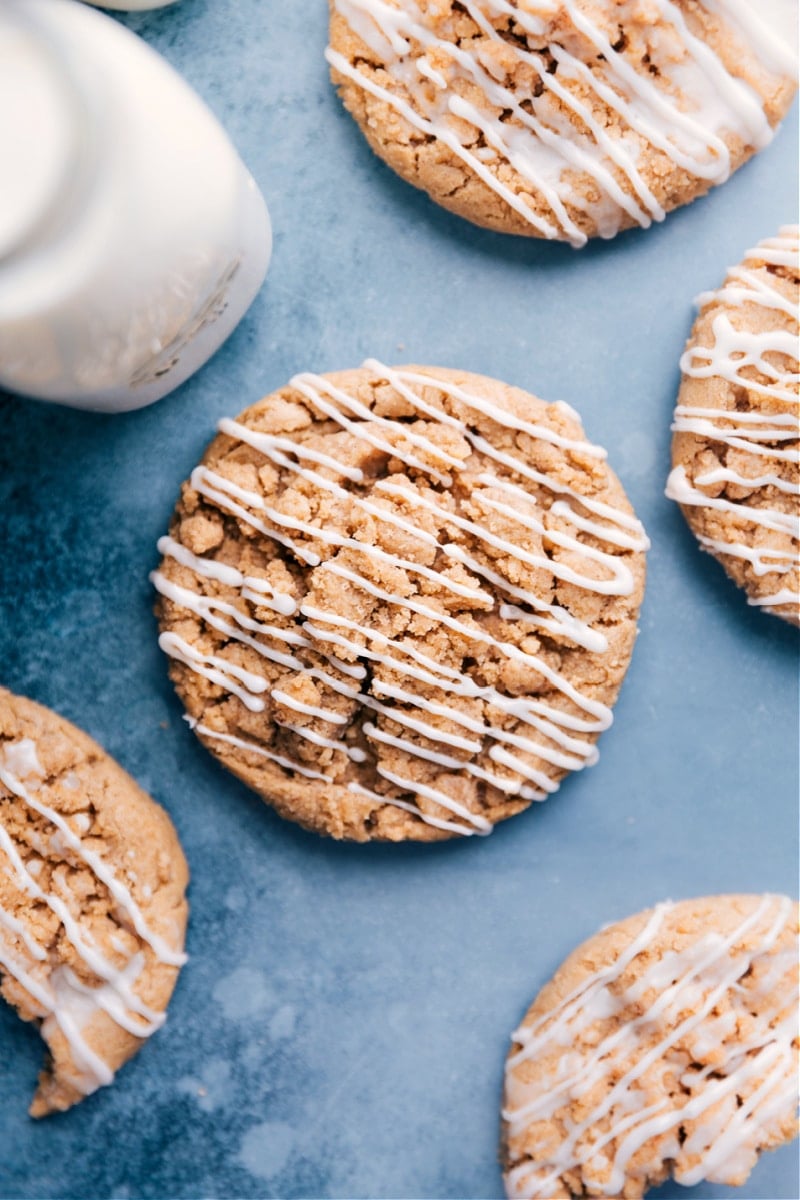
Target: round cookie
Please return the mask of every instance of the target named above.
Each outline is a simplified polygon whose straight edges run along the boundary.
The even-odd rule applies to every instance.
[[[457,371],[416,367],[390,368],[371,360],[360,369],[327,376],[304,375],[219,427],[220,432],[182,492],[154,581],[159,593],[160,645],[171,657],[171,674],[196,734],[223,763],[287,817],[317,832],[354,840],[428,840],[490,832],[492,825],[554,791],[565,773],[591,764],[631,656],[644,578],[645,536],[601,450],[589,444],[573,411],[486,378]]]
[[[673,423],[672,469],[665,494],[679,503],[702,547],[719,559],[729,576],[747,591],[749,604],[760,606],[792,623],[800,625],[800,383],[798,306],[800,302],[800,257],[798,253],[798,227],[791,226],[747,252],[743,264],[730,270],[720,290],[699,297],[700,312],[681,360],[683,376]]]
[[[114,1074],[162,1024],[181,964],[188,909],[184,895],[189,873],[174,829],[165,812],[89,737],[52,711],[0,689],[0,993],[26,1021],[36,1022],[49,1051],[49,1064],[41,1076],[30,1111],[35,1118],[68,1108],[113,1079]]]
[[[704,194],[770,141],[795,92],[796,5],[792,0],[775,0],[768,6],[692,0],[552,0],[536,4],[491,0],[331,0],[331,33],[327,57],[343,100],[375,152],[406,180],[427,192],[439,204],[481,226],[503,232],[562,240],[581,247],[592,236],[611,237],[621,230],[662,220],[667,212]]]
[[[513,1046],[506,1065],[503,1122],[503,1156],[507,1196],[527,1200],[599,1196],[635,1200],[670,1176],[686,1187],[704,1180],[734,1186],[744,1184],[761,1151],[786,1143],[797,1133],[797,904],[783,896],[717,896],[662,905],[603,929],[574,952],[545,986],[513,1036]]]

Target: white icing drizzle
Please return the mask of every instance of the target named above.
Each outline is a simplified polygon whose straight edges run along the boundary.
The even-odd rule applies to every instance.
[[[490,833],[492,827],[488,821],[470,812],[442,792],[411,781],[404,780],[387,772],[383,772],[388,779],[408,791],[415,791],[432,799],[437,803],[467,820],[475,829],[471,829],[433,817],[428,817],[428,823],[463,835],[475,832]],[[186,718],[196,732],[210,739],[226,743],[268,759],[289,770],[297,772],[305,777],[334,783],[331,776],[315,771],[296,761],[274,753],[257,743],[215,731],[205,725]],[[382,805],[389,804],[420,816],[420,811],[417,806],[383,795],[372,792],[353,781],[347,785],[352,792],[375,800]]]
[[[698,539],[703,547],[710,552],[720,554],[734,553],[736,557],[740,558],[750,563],[754,574],[760,578],[768,574],[786,574],[793,570],[795,555],[788,556],[782,551],[755,547],[751,548],[743,545],[737,545],[732,550],[729,542],[700,535]]]
[[[230,480],[224,478],[200,465],[192,472],[191,485],[196,491],[232,513],[265,535],[278,542],[311,566],[319,565],[319,557],[311,551],[302,550],[291,540],[265,524],[261,519],[254,517],[242,503],[264,511],[269,518],[273,512],[265,507],[259,495],[240,487]]]
[[[56,916],[65,936],[87,968],[101,983],[87,987],[66,964],[51,970],[47,948],[39,943],[25,923],[0,905],[0,968],[26,991],[42,1024],[42,1035],[48,1042],[58,1028],[68,1042],[74,1066],[68,1081],[85,1095],[112,1081],[113,1071],[89,1045],[84,1034],[99,1010],[105,1012],[119,1026],[139,1038],[147,1038],[163,1024],[165,1015],[148,1007],[133,990],[146,963],[142,951],[130,955],[122,967],[117,967],[100,951],[90,933],[73,914],[69,890],[63,878],[58,880],[57,891],[46,891],[38,881],[42,860],[24,860],[13,837],[0,819],[0,865],[6,877],[34,903],[43,905]],[[55,830],[50,840],[59,853],[70,853],[90,869],[98,881],[104,885],[141,940],[149,946],[159,962],[180,967],[187,957],[173,948],[151,928],[129,890],[100,855],[84,845],[75,829],[86,834],[91,826],[85,813],[67,820],[45,802],[46,788],[41,783],[44,775],[33,739],[23,738],[0,746],[0,784],[27,808],[45,819]],[[114,948],[123,953],[122,943]]]
[[[621,1196],[631,1158],[650,1139],[674,1135],[663,1156],[678,1160],[673,1177],[687,1187],[704,1180],[733,1183],[750,1165],[761,1136],[792,1117],[798,1101],[794,1041],[796,1034],[796,951],[767,957],[793,919],[793,903],[785,897],[765,896],[727,937],[709,930],[680,951],[665,950],[635,983],[622,990],[619,980],[636,957],[649,949],[674,905],[658,905],[637,935],[611,965],[589,976],[555,1008],[511,1035],[518,1048],[507,1060],[505,1119],[512,1137],[539,1121],[555,1120],[559,1110],[583,1100],[587,1116],[572,1123],[567,1117],[561,1142],[512,1165],[505,1177],[508,1197],[547,1198],[561,1175],[578,1170],[593,1192]],[[680,1079],[687,1093],[682,1107],[670,1104],[667,1096],[645,1108],[640,1081],[663,1061],[678,1069],[674,1048],[683,1041],[706,1066],[685,1067]],[[637,1004],[653,989],[656,997],[637,1016],[629,1017],[581,1051],[576,1046],[584,1030]],[[517,1069],[528,1060],[554,1060],[549,1071],[526,1083]],[[679,1125],[697,1122],[681,1148],[676,1135]],[[727,997],[734,1010],[719,1018],[712,1014]],[[769,967],[749,985],[742,982],[752,969]],[[753,1014],[749,998],[762,1003],[762,1011]],[[756,941],[753,951],[742,948],[743,940]],[[598,1175],[610,1165],[610,1175],[603,1180]]]
[[[612,570],[612,579],[598,580],[583,576],[569,567],[559,563],[546,556],[528,553],[507,539],[497,537],[475,522],[460,517],[425,497],[412,493],[402,485],[381,479],[375,485],[375,490],[406,499],[408,503],[425,509],[456,527],[474,535],[483,543],[505,551],[528,565],[549,570],[555,577],[584,588],[588,587],[600,593],[614,595],[630,595],[634,586],[633,574],[627,564],[617,562],[606,552],[597,551],[573,538],[566,537],[552,528],[546,529],[542,520],[526,515],[519,509],[497,501],[476,489],[472,494],[472,501],[511,518],[537,534],[546,535],[551,543],[577,551],[590,561],[601,562]],[[522,493],[522,489],[514,488],[527,504],[531,503],[530,498]],[[497,481],[496,486],[503,489],[507,486],[503,481]]]
[[[214,730],[203,724],[186,717],[191,728],[204,737],[242,749],[274,762],[288,771],[296,772],[307,778],[330,782],[334,782],[331,776],[321,773],[285,756],[273,753],[263,746],[259,744]]]
[[[477,832],[488,834],[493,830],[490,822],[478,814],[470,812],[467,808],[439,789],[434,788],[419,781],[410,780],[400,776],[379,765],[377,769],[379,774],[397,787],[403,792],[409,792],[430,800],[449,811],[460,817],[474,827]]]
[[[730,25],[737,29],[745,42],[755,49],[757,56],[767,70],[796,80],[798,72],[798,9],[797,0],[758,0],[758,4],[750,0],[703,0],[704,8],[719,15]]]
[[[517,792],[517,787],[512,781],[487,771],[470,762],[466,762],[453,756],[422,748],[407,739],[399,738],[387,733],[370,722],[364,722],[363,731],[371,740],[394,746],[413,756],[421,758],[456,771],[462,769],[472,776],[487,782],[505,793]]]
[[[418,806],[394,797],[379,794],[364,787],[355,781],[350,781],[347,786],[352,793],[382,805],[388,804],[419,817],[422,816]],[[477,829],[443,819],[426,813],[423,818],[426,823],[434,827],[454,833],[461,836],[471,836],[477,833]]]
[[[582,245],[588,240],[569,210],[590,215],[602,237],[613,237],[626,217],[644,227],[665,217],[664,209],[643,178],[640,166],[647,145],[665,153],[673,163],[699,179],[721,184],[730,174],[732,160],[724,136],[733,134],[754,150],[764,147],[773,137],[760,98],[745,81],[732,75],[708,45],[690,32],[677,2],[654,0],[650,8],[667,27],[649,40],[650,61],[659,69],[659,80],[611,44],[604,31],[587,16],[578,0],[524,6],[507,0],[464,0],[463,6],[483,36],[459,47],[449,29],[435,33],[438,8],[407,0],[334,0],[334,8],[382,63],[381,84],[330,46],[325,56],[339,74],[392,108],[416,130],[441,142],[540,235]],[[777,76],[795,73],[796,64],[772,31],[770,20],[739,0],[717,0],[708,4],[724,23],[739,30],[765,70]],[[542,94],[521,95],[503,83],[507,59],[536,72]],[[636,0],[624,0],[614,6],[619,26],[653,19]],[[528,48],[506,41],[492,22],[505,18],[528,39]],[[570,21],[570,43],[584,42],[579,57],[560,44],[553,19]],[[597,198],[582,197],[571,180],[576,172],[591,177]],[[507,163],[519,174],[521,192],[501,180],[498,168]],[[610,134],[602,114],[606,106],[616,115],[622,133]],[[547,206],[546,217],[535,212],[525,193],[532,193]],[[477,105],[460,94],[465,84],[483,98]],[[545,46],[558,68],[554,73],[543,56]],[[504,112],[514,115],[513,126],[501,118]],[[459,122],[466,122],[469,131],[459,133]]]
[[[731,313],[719,311],[712,322],[713,345],[689,347],[680,359],[684,375],[699,379],[721,379],[762,399],[757,410],[744,411],[684,404],[677,405],[672,431],[694,434],[737,453],[737,468],[720,465],[690,479],[683,466],[676,466],[668,477],[666,496],[682,504],[731,513],[730,541],[699,536],[700,544],[713,553],[735,557],[749,562],[755,576],[788,574],[797,567],[800,548],[800,515],[757,503],[767,487],[798,499],[798,483],[780,472],[800,462],[798,407],[800,381],[798,308],[764,272],[757,274],[762,262],[787,268],[800,278],[800,230],[795,226],[782,228],[778,237],[766,239],[746,254],[743,266],[732,269],[719,291],[704,293],[697,299],[701,309],[713,304],[735,309],[749,304],[777,314],[775,328],[755,334],[739,327]],[[788,608],[800,613],[800,592],[783,587],[770,596],[750,601],[771,611]],[[786,536],[784,548],[746,544],[740,533],[742,527],[754,526]],[[722,483],[747,488],[747,494],[741,501],[710,496],[703,490]],[[793,320],[794,331],[777,327],[787,315]],[[748,456],[753,470],[743,464],[743,454]]]
[[[228,658],[203,654],[173,632],[166,632],[159,635],[159,647],[171,657],[183,663],[196,673],[201,675],[239,698],[250,711],[259,712],[264,710],[265,702],[257,693],[266,691],[268,686],[263,678],[232,663]]]
[[[278,689],[272,689],[271,696],[280,704],[301,713],[312,716],[338,724],[346,725],[349,721],[347,716],[320,706],[307,704],[294,698],[288,694]]]
[[[571,644],[604,654],[609,645],[604,633],[508,579],[482,561],[420,527],[415,508],[434,514],[440,527],[453,526],[514,561],[545,569],[563,582],[598,595],[630,595],[634,585],[632,573],[615,549],[644,550],[649,544],[637,519],[534,470],[515,455],[500,453],[470,426],[488,418],[526,438],[540,438],[579,457],[602,458],[602,449],[531,422],[437,376],[390,369],[371,359],[364,366],[397,389],[419,416],[449,427],[482,454],[487,447],[504,474],[486,472],[472,479],[474,503],[519,525],[521,536],[529,530],[570,554],[570,562],[526,552],[510,537],[499,538],[477,519],[466,519],[402,485],[382,480],[372,486],[371,499],[342,487],[336,479],[362,480],[361,470],[286,437],[273,437],[225,418],[219,431],[254,448],[279,468],[364,511],[388,529],[400,528],[420,545],[420,557],[432,563],[434,550],[450,564],[440,570],[278,511],[218,472],[201,467],[192,480],[215,505],[285,546],[289,545],[300,561],[334,574],[392,607],[414,613],[545,677],[557,693],[571,702],[567,710],[541,700],[509,696],[432,657],[404,637],[393,638],[350,617],[300,603],[301,628],[264,623],[249,616],[240,601],[260,602],[249,580],[234,569],[186,552],[170,539],[162,539],[158,548],[200,578],[219,582],[240,593],[234,603],[175,583],[158,570],[150,577],[161,594],[234,642],[248,646],[266,659],[318,682],[334,693],[333,702],[305,700],[232,661],[228,652],[207,655],[171,631],[160,636],[162,649],[257,713],[266,710],[267,694],[278,710],[272,716],[276,726],[360,764],[368,756],[336,736],[359,706],[377,717],[362,725],[367,742],[393,746],[428,763],[481,780],[505,794],[539,800],[558,787],[530,758],[575,771],[598,760],[593,736],[611,724],[611,709],[580,690],[540,655],[523,650],[467,616],[454,617],[437,603],[386,590],[371,579],[370,562],[389,565],[474,603],[481,612],[495,610],[503,621],[539,627]],[[411,474],[453,482],[453,474],[442,475],[435,462],[458,475],[469,460],[444,451],[415,428],[377,416],[355,397],[319,376],[303,375],[291,381],[308,402],[352,437],[404,462]],[[488,831],[488,823],[439,787],[383,776],[403,794],[380,799],[415,813],[426,823],[468,834]],[[265,746],[201,726],[197,733],[255,753],[306,777],[338,782],[342,761],[327,776]],[[506,478],[506,472],[516,473],[557,497],[550,508],[562,529],[549,521],[533,494]],[[410,683],[408,688],[376,677],[361,691],[368,670],[339,656],[387,667]],[[478,699],[515,725],[507,730],[495,716],[466,714],[447,697]],[[417,795],[460,818],[457,823],[415,807],[402,795]],[[425,398],[433,389],[447,395],[464,419]],[[285,716],[286,709],[328,724],[322,733]],[[430,747],[388,731],[388,721],[424,737]],[[457,566],[492,584],[489,591],[451,573]],[[281,532],[287,529],[325,548],[326,558]],[[473,761],[484,749],[501,770],[490,770]],[[433,697],[412,690],[414,683],[435,689]],[[504,592],[517,603],[502,603]]]
[[[790,589],[784,588],[772,594],[758,597],[748,597],[748,604],[752,606],[765,606],[772,609],[780,606],[797,602],[797,593]]]
[[[243,575],[236,569],[213,560],[195,555],[184,546],[167,535],[158,539],[157,548],[162,556],[171,558],[203,577],[213,579],[227,586],[258,594],[258,603],[266,607],[270,607],[283,615],[292,615],[296,609],[296,604],[293,598],[286,594],[277,592],[267,581],[257,577]]]
[[[358,747],[348,745],[323,736],[308,728],[284,722],[277,722],[282,727],[318,746],[328,748],[338,752],[345,753],[352,762],[364,762],[367,757],[366,752]]]

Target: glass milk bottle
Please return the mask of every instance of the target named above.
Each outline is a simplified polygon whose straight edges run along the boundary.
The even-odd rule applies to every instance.
[[[264,279],[271,252],[271,229],[264,200],[217,120],[185,82],[160,56],[111,18],[72,0],[2,0],[0,7],[0,388],[88,409],[120,412],[151,404],[181,384],[213,354],[241,319]]]

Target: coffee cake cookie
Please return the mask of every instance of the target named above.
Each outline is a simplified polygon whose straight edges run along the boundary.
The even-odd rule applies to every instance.
[[[687,1187],[704,1180],[734,1186],[743,1185],[762,1150],[774,1148],[796,1136],[798,1050],[797,991],[798,930],[796,904],[784,897],[738,895],[663,904],[602,930],[573,953],[541,992],[517,1030],[506,1066],[503,1120],[503,1153],[507,1196],[529,1200],[600,1196],[635,1200],[670,1176]]]
[[[286,816],[317,832],[354,840],[427,840],[489,832],[494,824],[554,791],[563,775],[595,762],[597,736],[611,723],[611,710],[632,652],[643,585],[646,538],[600,448],[589,444],[573,411],[486,378],[452,370],[386,366],[371,360],[360,369],[327,376],[306,374],[219,427],[220,432],[184,489],[153,580],[159,592],[160,646],[171,658],[171,674],[196,734],[221,761]]]
[[[680,363],[683,375],[673,426],[672,463],[666,494],[680,505],[701,546],[719,559],[729,576],[746,590],[750,602],[795,624],[800,624],[800,393],[799,337],[800,271],[798,228],[794,225],[748,251],[742,264],[730,270],[720,290],[699,297],[700,312]]]
[[[66,720],[32,702],[0,689],[0,993],[25,1020],[37,1023],[51,1057],[29,1111],[36,1117],[68,1108],[112,1080],[116,1072],[162,1024],[184,955],[187,867],[170,819],[100,747]]]
[[[457,214],[492,230],[566,241],[581,247],[591,236],[612,237],[621,230],[662,220],[667,212],[704,194],[770,141],[794,94],[797,73],[795,0],[773,0],[768,6],[729,0],[331,0],[331,33],[327,57],[343,100],[375,152],[408,181]]]

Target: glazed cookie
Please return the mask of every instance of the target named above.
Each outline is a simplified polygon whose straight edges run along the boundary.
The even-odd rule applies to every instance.
[[[747,591],[749,604],[761,606],[795,624],[800,624],[800,390],[798,305],[800,301],[800,259],[798,255],[798,227],[786,227],[748,252],[741,266],[731,269],[721,289],[699,297],[700,312],[680,363],[683,375],[673,427],[672,468],[666,494],[679,503],[701,546],[719,559],[729,576]]]
[[[98,745],[64,719],[34,703],[0,689],[0,992],[24,1020],[37,1022],[51,1057],[29,1111],[36,1117],[68,1108],[113,1079],[114,1074],[160,1026],[182,962],[187,909],[184,895],[188,876],[184,858],[170,819]]]
[[[565,773],[592,764],[632,651],[643,585],[646,538],[600,448],[589,444],[573,411],[486,378],[447,369],[389,368],[370,360],[361,369],[328,376],[306,374],[219,427],[220,432],[184,489],[153,580],[159,592],[160,646],[172,658],[171,675],[197,735],[221,761],[286,816],[317,832],[355,840],[432,840],[491,831],[492,825],[552,793]]]
[[[670,1176],[686,1187],[704,1180],[735,1186],[744,1184],[761,1151],[777,1147],[796,1135],[798,1048],[797,995],[798,907],[785,897],[739,895],[667,903],[602,930],[573,953],[543,989],[516,1032],[506,1066],[503,1123],[503,1153],[507,1196],[517,1198],[601,1197],[635,1200]]]
[[[796,0],[752,4],[739,0],[331,0],[331,34],[327,57],[343,100],[373,148],[402,177],[460,216],[492,230],[584,244],[590,236],[612,237],[621,230],[662,220],[667,212],[704,194],[770,141],[795,92]]]

